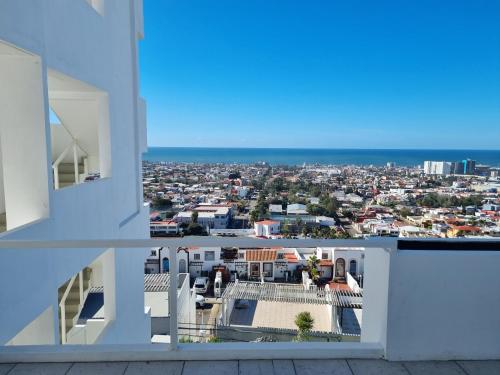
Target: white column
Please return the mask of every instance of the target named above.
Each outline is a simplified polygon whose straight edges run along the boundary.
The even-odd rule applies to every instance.
[[[110,132],[109,115],[109,101],[107,95],[103,95],[98,98],[98,131],[99,153],[99,171],[101,178],[110,177],[112,173],[111,150]]]
[[[169,248],[170,272],[170,287],[168,292],[169,294],[169,301],[170,323],[170,350],[176,350],[178,342],[178,335],[177,328],[178,330],[177,313],[178,308],[177,303],[177,286],[178,282],[177,263],[177,248]]]
[[[115,249],[108,249],[102,256],[102,272],[104,295],[104,315],[107,323],[114,320],[116,316],[116,293],[115,270]]]

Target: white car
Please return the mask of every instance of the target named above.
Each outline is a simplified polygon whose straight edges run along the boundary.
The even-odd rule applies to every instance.
[[[204,307],[205,303],[205,297],[201,295],[197,294],[196,295],[196,307],[200,307],[200,308]]]
[[[199,277],[195,279],[194,285],[194,289],[195,293],[200,294],[204,294],[207,292],[209,285],[209,281],[208,277]]]

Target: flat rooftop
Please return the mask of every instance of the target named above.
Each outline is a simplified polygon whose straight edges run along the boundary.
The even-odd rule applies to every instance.
[[[277,328],[290,329],[295,330],[296,326],[294,322],[296,315],[304,311],[310,312],[314,320],[313,331],[331,332],[330,316],[327,305],[318,305],[294,303],[285,303],[265,301],[248,301],[248,308],[234,308],[231,315],[230,320],[230,325],[237,325],[254,327]]]

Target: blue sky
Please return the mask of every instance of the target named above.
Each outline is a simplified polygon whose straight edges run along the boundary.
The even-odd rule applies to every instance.
[[[457,148],[500,149],[500,1],[462,0],[374,1],[340,0],[145,0],[145,39],[140,43],[141,90],[148,103],[148,137],[150,146],[353,148]]]

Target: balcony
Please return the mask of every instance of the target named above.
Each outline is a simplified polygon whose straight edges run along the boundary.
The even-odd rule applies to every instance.
[[[8,363],[29,362],[162,361],[223,360],[228,362],[213,365],[231,368],[238,365],[237,360],[261,359],[262,363],[239,362],[240,370],[245,366],[295,365],[296,374],[318,366],[316,362],[303,362],[307,359],[385,359],[390,361],[467,360],[500,359],[500,346],[497,334],[500,323],[500,301],[493,292],[500,287],[500,242],[478,240],[472,241],[399,241],[389,238],[361,241],[343,240],[265,240],[245,238],[186,237],[149,240],[24,241],[0,241],[0,254],[6,257],[2,262],[24,251],[58,251],[62,249],[73,256],[96,249],[127,249],[132,252],[161,247],[168,251],[170,278],[178,278],[178,249],[189,247],[253,248],[264,247],[306,248],[315,247],[364,248],[366,253],[362,301],[359,294],[345,297],[344,302],[361,304],[364,312],[359,342],[260,342],[184,343],[179,337],[185,335],[186,325],[180,321],[181,289],[185,288],[185,280],[176,288],[168,287],[169,334],[167,342],[154,344],[135,339],[120,340],[120,336],[112,335],[113,339],[94,340],[96,344],[88,345],[63,344],[56,336],[52,340],[60,344],[25,345],[4,345],[0,350],[0,362]],[[112,275],[117,272],[115,256],[124,257],[118,253],[106,252],[90,266],[93,275],[86,268],[74,278],[82,281],[74,291],[78,295],[79,286],[86,293],[87,279],[96,286],[101,282],[105,293],[103,318],[107,326],[104,331],[116,329],[114,325],[125,311],[131,308],[142,311],[145,323],[141,328],[129,325],[128,330],[152,329],[147,321],[152,310],[131,304],[139,302],[131,296],[125,306],[114,289],[127,273]],[[350,361],[326,362],[333,367],[346,368],[347,373],[361,373],[366,366],[412,367],[401,363]],[[54,324],[54,314],[41,315],[41,320],[27,326],[25,333],[39,332],[42,324]],[[278,291],[279,283],[272,288],[266,287],[268,299],[285,301],[291,296]],[[339,294],[310,293],[313,301],[317,303]],[[3,319],[15,319],[11,312],[3,310],[0,314],[2,327],[8,323]],[[475,364],[449,362],[443,366],[466,368]],[[58,293],[64,295],[73,291],[66,282]],[[194,371],[197,365],[187,361],[183,371]],[[16,304],[4,293],[2,301],[15,308]],[[231,301],[231,288],[227,288],[222,300]],[[309,292],[297,293],[304,302]],[[246,288],[247,299],[253,288]],[[150,364],[131,364],[131,368]],[[131,285],[129,290],[137,290],[138,285]],[[477,314],[477,308],[482,308],[481,318]],[[280,362],[292,359],[296,362]],[[238,293],[233,284],[233,293]],[[494,366],[488,362],[483,366]]]

